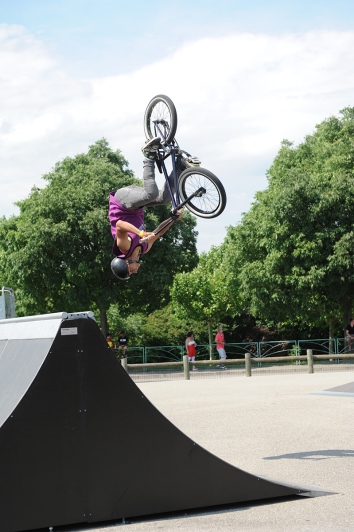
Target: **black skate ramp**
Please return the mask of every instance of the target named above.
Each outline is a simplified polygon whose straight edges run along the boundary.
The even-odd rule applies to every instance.
[[[211,454],[181,432],[154,407],[130,378],[109,348],[91,313],[59,314],[0,321],[0,532],[16,532],[47,527],[114,520],[138,516],[295,495],[313,496],[325,493],[248,474]]]

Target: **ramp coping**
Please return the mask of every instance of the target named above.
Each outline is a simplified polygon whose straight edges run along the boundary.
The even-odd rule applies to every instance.
[[[94,318],[94,313],[91,311],[86,311],[84,312],[71,313],[63,312],[55,313],[38,315],[21,317],[17,318],[13,318],[0,320],[0,324],[17,323],[32,321],[52,320],[56,319],[60,319],[64,320],[67,319],[90,318]]]
[[[62,323],[79,318],[90,318],[94,320],[94,316],[92,311],[86,311],[88,312],[70,313],[64,312],[33,316],[29,316],[18,318],[0,320],[0,340],[13,340],[36,339],[50,338],[54,339]]]

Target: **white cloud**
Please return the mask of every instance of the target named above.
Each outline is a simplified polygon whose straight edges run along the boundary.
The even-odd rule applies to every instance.
[[[225,234],[224,227],[237,222],[241,213],[247,210],[255,192],[266,186],[265,172],[276,154],[283,137],[299,142],[314,129],[315,124],[353,102],[354,92],[354,74],[349,66],[354,60],[354,32],[315,31],[304,34],[278,36],[239,34],[187,43],[172,55],[127,75],[90,79],[73,79],[57,66],[55,59],[45,49],[42,43],[21,27],[0,25],[0,175],[0,214],[8,215],[15,212],[12,202],[26,196],[33,184],[43,185],[40,176],[51,168],[61,158],[86,150],[87,146],[103,136],[107,137],[113,149],[120,148],[137,175],[141,174],[141,146],[143,142],[143,114],[149,99],[159,93],[168,94],[177,106],[179,124],[177,137],[182,147],[201,158],[204,165],[220,177],[226,187],[229,202],[224,214],[217,219],[198,222],[201,250],[220,242]]]

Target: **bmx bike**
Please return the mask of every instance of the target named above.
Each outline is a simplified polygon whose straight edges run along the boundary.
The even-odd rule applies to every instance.
[[[175,106],[171,99],[164,95],[156,95],[149,103],[144,114],[144,129],[147,140],[156,137],[161,137],[161,147],[158,151],[156,162],[159,172],[164,175],[171,198],[172,205],[171,220],[162,227],[156,234],[161,231],[178,217],[178,210],[185,206],[194,215],[204,218],[213,218],[219,216],[225,208],[227,202],[225,189],[219,179],[210,171],[200,167],[192,167],[185,170],[177,177],[176,156],[181,152],[175,137],[177,126],[177,114]],[[174,193],[169,182],[165,161],[171,156],[174,185]]]

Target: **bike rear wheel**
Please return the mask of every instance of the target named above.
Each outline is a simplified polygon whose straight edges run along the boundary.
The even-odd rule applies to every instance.
[[[198,216],[204,218],[213,218],[219,216],[224,210],[226,206],[227,200],[225,189],[219,179],[211,172],[202,168],[189,168],[181,173],[179,180],[179,194],[182,203],[202,186],[206,192],[199,197],[192,198],[186,205],[189,211]]]
[[[173,140],[177,129],[177,114],[175,106],[171,99],[164,95],[156,95],[149,103],[146,109],[144,117],[144,129],[147,140],[148,139],[158,136],[164,141],[168,143]]]

